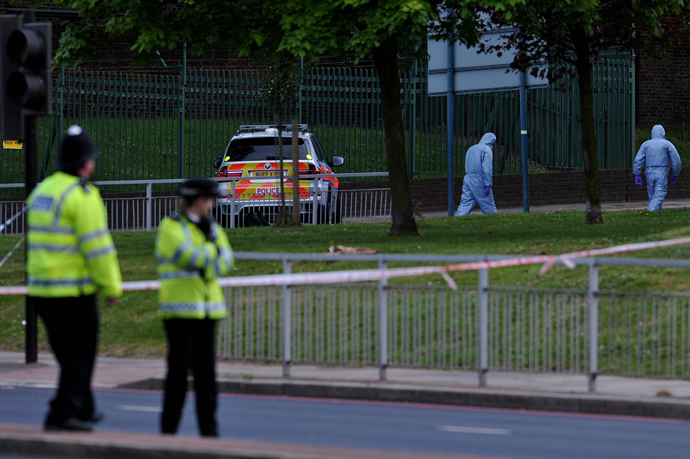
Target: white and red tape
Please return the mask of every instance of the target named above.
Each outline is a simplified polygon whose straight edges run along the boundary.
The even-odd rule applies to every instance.
[[[218,281],[222,287],[239,287],[269,285],[273,286],[288,285],[322,284],[373,281],[388,278],[418,276],[434,274],[441,274],[452,289],[456,290],[457,286],[447,273],[449,272],[488,269],[535,264],[544,264],[540,271],[540,275],[544,274],[555,264],[560,262],[571,268],[575,266],[571,259],[615,254],[690,243],[690,237],[667,240],[620,245],[606,248],[587,250],[558,255],[546,255],[519,257],[502,260],[469,262],[442,266],[434,266],[340,271],[317,273],[296,273],[222,278]],[[134,281],[123,283],[123,291],[143,291],[160,289],[160,281]],[[28,293],[27,286],[12,286],[8,287],[0,287],[0,295],[23,295]]]

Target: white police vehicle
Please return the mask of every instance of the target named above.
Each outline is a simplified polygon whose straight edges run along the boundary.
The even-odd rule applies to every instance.
[[[286,125],[265,125],[242,125],[230,141],[223,155],[218,155],[213,164],[219,182],[219,197],[217,203],[217,218],[226,226],[247,226],[260,224],[267,221],[274,221],[282,206],[280,182],[281,170],[280,166],[279,131],[282,135],[283,167],[282,172],[286,211],[291,216],[293,202],[292,163],[292,125]],[[300,124],[298,128],[299,180],[299,205],[300,221],[307,223],[341,223],[341,209],[338,178],[323,174],[333,174],[333,168],[344,164],[344,159],[339,156],[327,157],[315,135],[309,131],[307,125]]]

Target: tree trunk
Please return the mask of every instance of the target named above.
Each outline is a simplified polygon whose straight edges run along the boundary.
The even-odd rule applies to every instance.
[[[584,153],[583,157],[584,163],[584,170],[586,177],[586,224],[603,224],[603,219],[601,207],[600,180],[598,156],[598,147],[595,128],[593,102],[592,75],[592,65],[586,35],[581,29],[572,35],[576,51],[576,66],[578,78],[581,125],[581,130]]]
[[[398,65],[398,39],[390,36],[374,49],[374,61],[377,71],[381,94],[384,128],[385,144],[392,201],[390,235],[418,235],[411,202],[410,189],[405,151],[404,130],[400,97],[401,86]]]

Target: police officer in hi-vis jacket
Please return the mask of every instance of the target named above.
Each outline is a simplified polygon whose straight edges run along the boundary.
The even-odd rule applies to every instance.
[[[193,375],[199,431],[202,436],[217,437],[218,433],[216,418],[217,394],[215,375],[215,352],[214,339],[217,320],[228,316],[222,289],[218,283],[218,278],[229,273],[233,265],[232,251],[225,233],[209,216],[218,194],[217,183],[207,179],[191,179],[183,182],[178,192],[181,197],[181,209],[161,222],[155,245],[155,252],[158,262],[158,277],[161,283],[159,294],[159,315],[163,320],[168,346],[168,371],[166,379],[161,420],[161,430],[163,434],[176,434],[185,398],[189,369]]]
[[[100,421],[103,416],[96,411],[91,388],[91,379],[97,351],[99,324],[99,317],[96,295],[101,293],[112,306],[122,294],[121,276],[115,248],[106,224],[106,211],[98,189],[88,181],[93,171],[97,154],[88,135],[79,126],[73,125],[68,129],[61,142],[58,158],[59,171],[42,181],[28,197],[27,270],[29,298],[45,325],[50,345],[60,366],[59,386],[45,421],[45,430],[90,431],[92,424]]]

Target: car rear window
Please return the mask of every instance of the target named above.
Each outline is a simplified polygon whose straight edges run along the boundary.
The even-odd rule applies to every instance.
[[[264,137],[258,137],[256,138],[245,138],[235,139],[229,146],[226,156],[230,156],[230,162],[247,161],[280,160],[279,151],[278,138]],[[291,160],[292,156],[292,147],[291,138],[283,138],[283,156],[284,160]],[[299,145],[299,159],[304,160],[308,154],[308,148],[303,139],[298,139]]]

